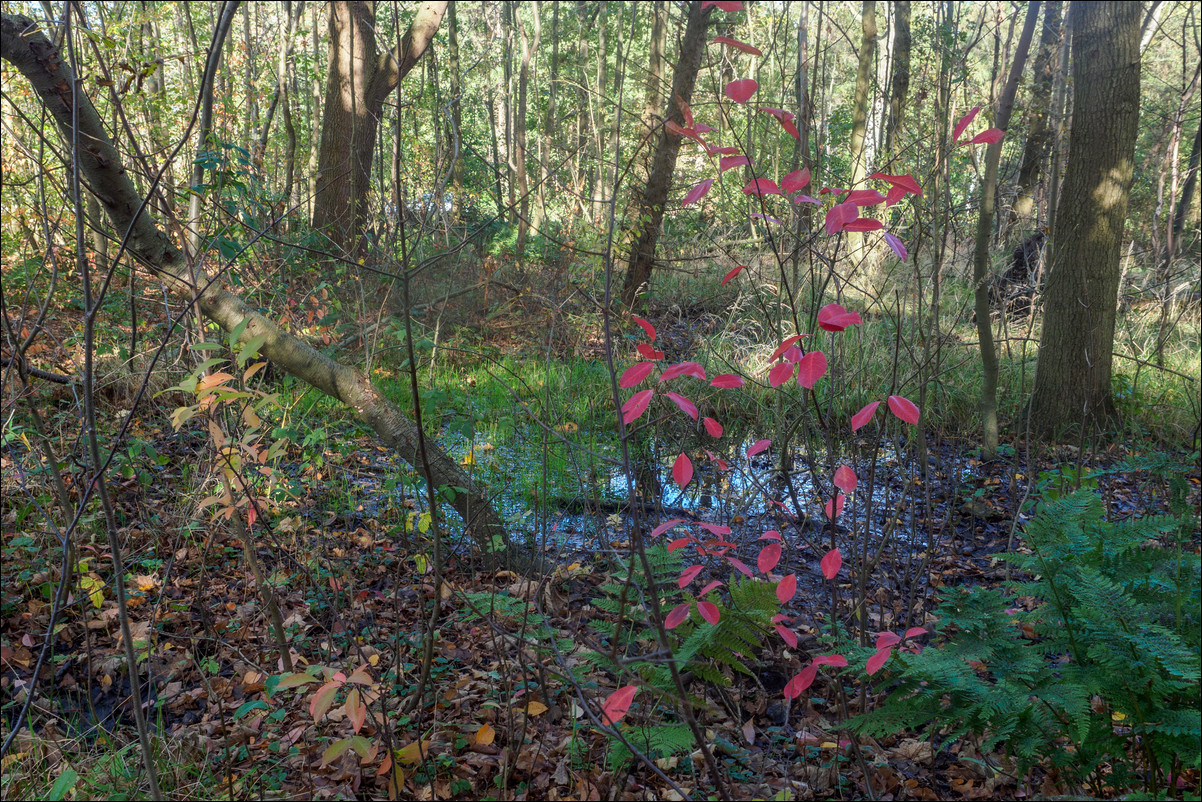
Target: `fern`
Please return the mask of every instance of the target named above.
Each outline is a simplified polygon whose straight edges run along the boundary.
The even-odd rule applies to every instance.
[[[629,744],[652,759],[691,752],[694,747],[694,739],[690,729],[683,725],[652,725],[637,727],[623,727],[623,736]],[[621,773],[633,758],[633,754],[622,741],[615,738],[611,741],[608,757],[609,769],[616,773]]]

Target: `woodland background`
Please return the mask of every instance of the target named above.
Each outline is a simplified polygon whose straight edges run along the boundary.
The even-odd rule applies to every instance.
[[[640,2],[3,3],[2,182],[3,595],[0,599],[0,736],[6,798],[986,798],[1037,794],[1198,796],[1200,297],[1200,21],[1192,3]]]

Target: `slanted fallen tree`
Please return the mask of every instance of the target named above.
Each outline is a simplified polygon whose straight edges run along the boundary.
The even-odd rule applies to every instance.
[[[184,254],[154,222],[121,163],[120,155],[106,134],[99,115],[57,47],[48,40],[31,19],[18,15],[4,14],[0,16],[0,57],[11,64],[28,80],[69,144],[78,135],[77,161],[83,181],[103,206],[115,230],[124,237],[130,254],[174,294],[196,304],[203,314],[229,333],[241,327],[241,341],[264,337],[259,353],[289,373],[350,407],[381,439],[436,488],[455,488],[450,502],[462,518],[467,532],[481,552],[498,560],[509,545],[504,523],[488,500],[483,489],[443,448],[425,438],[425,459],[421,459],[421,430],[360,371],[336,361],[284,330],[196,266],[188,266]]]

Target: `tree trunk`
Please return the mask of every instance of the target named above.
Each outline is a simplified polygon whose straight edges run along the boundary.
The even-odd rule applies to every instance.
[[[863,0],[861,17],[862,31],[862,41],[859,53],[854,101],[852,130],[849,144],[851,165],[850,187],[858,190],[867,173],[867,160],[865,144],[867,140],[867,116],[876,48],[877,28],[875,14],[875,0]],[[847,235],[848,253],[854,254],[859,251],[863,241],[863,236],[855,231]]]
[[[1034,189],[1051,140],[1051,130],[1048,124],[1048,114],[1055,74],[1055,63],[1063,31],[1062,18],[1062,0],[1046,0],[1044,17],[1039,49],[1034,64],[1034,79],[1028,113],[1027,136],[1016,186],[1016,194],[1009,218],[1010,225],[1030,220],[1034,207]]]
[[[982,456],[990,461],[996,456],[998,441],[997,397],[998,367],[989,308],[990,284],[991,276],[989,254],[991,224],[994,215],[1002,141],[988,145],[974,252],[974,288],[976,317],[982,363],[983,383],[981,401],[982,429]],[[1009,124],[1014,100],[1037,20],[1039,7],[1035,2],[1029,4],[1026,19],[1012,63],[1010,76],[999,99],[995,125],[1005,131]]]
[[[335,245],[348,252],[353,250],[368,209],[372,158],[385,99],[427,51],[446,10],[447,2],[423,2],[396,52],[377,52],[374,3],[357,0],[335,0],[330,7],[330,55],[324,105],[313,226],[325,232]]]
[[[632,219],[641,220],[645,214],[647,221],[632,249],[621,295],[622,302],[628,306],[632,305],[638,293],[649,280],[666,204],[681,143],[682,137],[663,128],[660,133],[648,180],[640,197]],[[685,32],[674,72],[671,94],[666,103],[665,118],[684,126],[684,116],[675,98],[680,97],[686,104],[691,101],[705,46],[710,7],[702,8],[701,0],[690,0]]]
[[[422,435],[413,422],[358,370],[341,364],[288,333],[226,289],[226,285],[200,273],[194,286],[183,254],[157,226],[143,208],[139,197],[89,98],[77,91],[78,106],[72,109],[72,87],[77,86],[75,76],[57,50],[27,17],[5,14],[0,17],[0,57],[12,64],[29,82],[69,142],[76,123],[81,141],[89,143],[81,152],[79,167],[89,189],[97,197],[117,232],[128,233],[129,253],[187,302],[195,298],[201,312],[228,332],[242,327],[242,343],[263,335],[262,355],[301,380],[348,405],[377,435],[437,488],[457,488],[451,501],[482,551],[489,553],[508,543],[502,520],[490,505],[481,487],[450,456],[426,439],[429,471],[418,457]]]
[[[1115,328],[1121,245],[1132,177],[1140,98],[1140,4],[1113,2],[1074,2],[1070,7],[1073,67],[1073,116],[1064,184],[1053,228],[1043,327],[1030,410],[1031,430],[1052,436],[1082,422],[1103,425],[1117,417],[1111,386],[1112,352]]]
[[[1173,236],[1174,248],[1179,250],[1189,210],[1192,204],[1197,184],[1200,160],[1200,151],[1202,151],[1202,125],[1196,131],[1186,175],[1184,181],[1180,198],[1177,203],[1173,225]]]
[[[910,23],[911,9],[910,0],[895,0],[895,33],[893,51],[892,75],[884,151],[886,158],[892,158],[897,135],[902,123],[910,79],[911,28]]]
[[[526,123],[527,97],[530,75],[532,50],[538,46],[537,40],[532,47],[524,25],[519,16],[520,10],[515,2],[513,9],[513,22],[518,31],[521,45],[521,61],[519,70],[517,107],[514,114],[516,175],[519,194],[518,231],[514,250],[520,259],[523,255],[530,227],[529,220],[529,199],[530,191],[527,164],[527,127]],[[533,4],[534,15],[538,14],[537,4]]]
[[[463,170],[464,156],[462,152],[463,135],[462,130],[462,96],[463,92],[461,70],[457,5],[453,1],[448,8],[449,60],[452,99],[451,112],[455,151],[455,160],[452,170],[452,197],[451,220],[456,224],[460,221],[463,209]]]

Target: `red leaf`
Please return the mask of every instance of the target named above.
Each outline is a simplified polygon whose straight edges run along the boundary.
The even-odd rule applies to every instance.
[[[772,354],[769,358],[769,361],[774,361],[785,353],[792,346],[801,339],[811,335],[800,334],[790,336],[783,341]]]
[[[746,456],[750,458],[759,453],[765,450],[771,446],[772,441],[768,439],[763,439],[755,442],[747,449]]]
[[[820,311],[817,318],[819,327],[827,331],[836,332],[842,331],[851,325],[862,325],[863,321],[858,312],[848,312],[840,305],[836,303],[825,305]]]
[[[713,378],[711,385],[716,388],[723,389],[737,388],[743,386],[744,382],[740,376],[733,374],[721,374]]]
[[[886,197],[886,208],[887,208],[901,201],[908,193],[904,188],[897,186],[892,186],[889,190]]]
[[[689,104],[684,101],[679,95],[675,95],[675,99],[681,111],[685,124],[689,127],[694,127],[694,119]]]
[[[884,224],[878,220],[870,218],[860,218],[846,224],[843,230],[847,231],[864,232],[882,229]]]
[[[681,205],[686,206],[696,202],[706,195],[715,181],[711,178],[702,181],[691,189],[685,196]]]
[[[739,0],[704,0],[702,4],[702,9],[711,6],[716,6],[719,10],[727,12],[735,12],[743,10],[743,3]]]
[[[918,423],[920,414],[917,406],[907,399],[901,396],[894,395],[889,397],[888,402],[888,407],[893,414],[904,422],[914,425]]]
[[[718,587],[722,586],[725,583],[719,580],[715,580],[708,583],[699,591],[698,596],[703,597],[710,592]]]
[[[631,685],[619,689],[610,695],[603,705],[601,719],[604,724],[612,725],[623,718],[627,713],[638,690],[636,686]]]
[[[746,103],[756,91],[758,88],[758,83],[753,79],[748,78],[746,79],[741,79],[730,82],[725,88],[725,95],[734,102],[741,103]]]
[[[770,179],[762,178],[757,178],[749,182],[743,189],[744,194],[764,195],[767,194],[782,194],[776,183]]]
[[[977,105],[957,122],[954,128],[952,138],[953,142],[958,141],[961,135],[970,124],[981,109],[981,105]]]
[[[255,522],[257,517],[257,507],[253,502],[248,506],[247,513],[247,527],[253,528]]]
[[[846,493],[853,493],[856,487],[858,479],[854,471],[851,467],[845,465],[839,467],[836,471],[834,477],[834,485]]]
[[[677,525],[684,522],[685,519],[679,518],[674,518],[661,524],[653,529],[650,536],[653,538],[657,537]]]
[[[724,44],[742,52],[758,56],[763,56],[762,51],[755,47],[726,36],[718,36],[711,42],[715,44]]]
[[[796,196],[793,200],[794,203],[800,203],[804,202],[809,203],[816,205],[821,205],[821,202],[814,198],[805,194]]]
[[[783,224],[783,221],[777,218],[770,216],[768,216],[758,212],[752,212],[749,217],[756,219],[761,219],[779,225]]]
[[[720,172],[724,172],[727,170],[737,167],[750,164],[749,159],[744,155],[733,155],[720,157],[719,164]],[[713,179],[709,180],[712,184]]]
[[[643,381],[654,368],[654,364],[649,361],[643,361],[635,364],[626,369],[623,373],[619,381],[619,387],[623,389],[627,389],[636,385]]]
[[[821,569],[825,578],[829,580],[834,578],[840,571],[842,564],[841,551],[837,548],[828,552],[822,559],[820,563]]]
[[[810,169],[807,167],[792,172],[781,179],[780,185],[782,190],[786,193],[791,193],[799,191],[809,184],[811,178]]]
[[[899,258],[904,262],[908,257],[908,251],[904,244],[899,238],[892,234],[885,232],[884,237],[885,241]]]
[[[656,329],[650,322],[642,318],[632,315],[631,319],[643,329],[648,337],[649,341],[654,342],[657,337]]]
[[[839,493],[825,504],[824,510],[827,517],[832,520],[836,519],[842,512],[844,505],[845,498],[844,494]]]
[[[667,550],[670,553],[695,541],[693,537],[685,536],[687,537],[678,538],[674,540],[668,545]]]
[[[688,485],[693,476],[693,466],[690,460],[685,454],[681,453],[674,462],[672,473],[674,481],[683,489]]]
[[[792,699],[798,697],[807,689],[812,685],[816,677],[818,666],[811,664],[804,669],[786,684],[783,693],[786,699]]]
[[[710,417],[705,417],[703,420],[703,424],[708,434],[713,437],[720,438],[723,433],[723,428],[719,422]]]
[[[778,583],[776,589],[776,595],[780,604],[785,604],[791,600],[796,594],[797,588],[797,583],[796,574],[789,574]]]
[[[796,633],[789,629],[781,625],[776,625],[775,629],[785,642],[792,648],[797,648],[798,640]]]
[[[866,661],[866,673],[870,676],[875,674],[888,660],[892,652],[892,647],[879,650],[871,657]]]
[[[738,275],[746,266],[744,265],[739,265],[727,273],[721,281],[721,286],[725,286],[730,281]]]
[[[699,363],[691,361],[686,361],[672,366],[666,369],[661,376],[659,381],[662,382],[673,379],[682,375],[687,375],[704,381],[706,377],[704,369]]]
[[[665,124],[665,129],[670,133],[678,136],[691,138],[709,149],[708,145],[702,138],[697,130],[684,127],[672,120],[668,120]]]
[[[839,203],[830,208],[825,217],[825,229],[827,234],[833,236],[844,230],[848,224],[859,217],[859,208],[853,204]]]
[[[768,530],[756,540],[768,540],[781,541],[782,539],[780,532],[776,530]]]
[[[908,174],[904,175],[891,175],[878,172],[872,174],[869,178],[883,180],[889,183],[891,187],[903,190],[903,194],[911,194],[922,195],[922,189],[912,175]]]
[[[922,627],[913,627],[905,631],[904,639],[908,639],[920,636],[924,634],[928,634],[928,630]]]
[[[729,535],[732,531],[729,526],[721,525],[705,522],[698,522],[698,526],[714,535],[719,536]]]
[[[665,357],[665,353],[656,349],[648,343],[640,343],[636,348],[637,352],[646,359],[657,361],[661,360]]]
[[[697,610],[703,618],[712,625],[717,625],[720,619],[720,613],[718,607],[712,603],[704,601],[697,602]]]
[[[713,146],[706,144],[707,154],[711,156],[716,155],[724,156],[727,155],[733,155],[739,153],[739,148],[734,146],[723,147]]]
[[[736,558],[728,556],[724,558],[738,571],[748,577],[752,577],[755,575],[748,566]]]
[[[664,394],[683,412],[694,420],[698,420],[698,410],[695,404],[681,394],[673,392],[668,392]]]
[[[623,424],[628,425],[639,418],[647,408],[653,395],[654,391],[649,389],[634,394],[622,407],[623,417]]]
[[[769,374],[769,382],[772,387],[777,387],[787,382],[792,376],[796,366],[789,362],[779,362],[771,370]]]
[[[857,206],[873,206],[885,201],[887,197],[876,190],[872,189],[851,191],[843,201],[845,203],[850,203]]]
[[[853,433],[868,423],[872,418],[880,402],[879,401],[870,403],[865,406],[851,418],[851,425]]]
[[[881,632],[876,639],[874,648],[879,650],[891,647],[902,641],[901,637],[892,632]]]
[[[678,587],[683,588],[687,585],[700,573],[704,566],[697,564],[685,569],[681,574],[678,580]]]
[[[812,662],[815,666],[827,665],[835,667],[845,667],[849,664],[847,660],[844,656],[837,654],[821,655],[814,658]]]
[[[770,543],[761,550],[757,559],[757,566],[761,573],[767,573],[777,566],[781,557],[782,550],[780,543]]]
[[[785,131],[796,140],[800,141],[800,133],[795,123],[790,119],[781,119],[780,124]]]
[[[664,624],[666,629],[673,629],[685,621],[689,616],[691,603],[684,603],[675,607],[665,618]]]
[[[997,128],[990,128],[974,136],[971,140],[961,143],[963,145],[971,145],[985,143],[990,144],[994,144],[1001,141],[1006,133],[1002,130]]]
[[[757,111],[769,114],[776,118],[778,121],[793,120],[796,116],[792,113],[778,108],[770,107],[758,107]]]
[[[799,384],[807,389],[812,389],[815,383],[823,377],[827,371],[828,366],[826,356],[820,351],[810,351],[799,361],[797,379]]]

